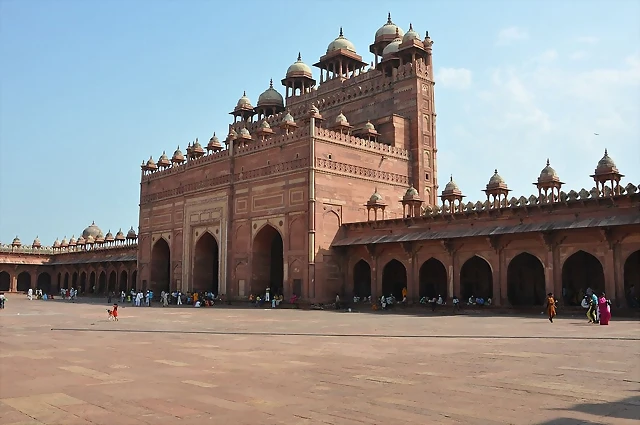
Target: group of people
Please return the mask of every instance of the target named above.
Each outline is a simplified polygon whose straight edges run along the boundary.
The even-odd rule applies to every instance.
[[[267,303],[267,305],[271,304],[271,308],[275,308],[279,306],[283,302],[284,298],[282,294],[271,294],[271,288],[267,287],[264,294],[260,295],[255,295],[255,297],[252,293],[249,297],[249,301],[256,307],[260,307]],[[290,301],[293,305],[297,301],[297,297],[294,295]]]
[[[583,308],[588,309],[586,314],[589,323],[593,324],[608,325],[611,318],[611,302],[606,298],[606,294],[602,292],[599,298],[590,287],[588,288],[581,304]],[[557,302],[553,294],[548,292],[546,305],[548,316],[548,320],[552,323],[557,314]]]
[[[75,288],[61,288],[60,293],[61,299],[66,299],[70,301],[75,301],[77,298],[78,290]]]

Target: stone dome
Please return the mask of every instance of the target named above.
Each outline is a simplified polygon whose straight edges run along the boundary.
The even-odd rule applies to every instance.
[[[253,109],[253,107],[250,100],[249,99],[246,95],[246,90],[238,101],[236,107],[236,109],[240,108],[247,109]]]
[[[288,112],[287,112],[283,118],[283,123],[295,123],[295,121],[292,115]]]
[[[213,135],[209,141],[208,145],[207,146],[208,149],[221,149],[222,147],[218,137],[217,137],[215,132],[214,131]]]
[[[34,248],[38,248],[41,247],[41,243],[38,237],[38,235],[34,240],[32,244],[33,249]]]
[[[284,107],[284,100],[282,95],[277,91],[273,87],[273,81],[271,78],[269,88],[260,95],[258,99],[257,105],[258,107],[263,105],[272,106],[279,106]]]
[[[412,186],[410,187],[409,187],[405,193],[405,197],[414,197],[419,196],[419,194],[417,190]]]
[[[129,239],[133,239],[137,238],[137,235],[132,226],[127,233],[126,238]]]
[[[402,37],[404,34],[403,30],[392,22],[390,13],[389,12],[387,22],[380,28],[376,31],[375,38],[377,39],[380,37],[387,35],[394,35],[397,33]]]
[[[86,239],[85,243],[88,244],[94,244],[95,242],[95,238],[91,235],[89,235]]]
[[[370,121],[366,121],[368,122],[364,125],[364,129],[374,131],[376,131],[375,127]]]
[[[297,61],[295,62],[287,69],[286,76],[287,77],[303,76],[312,77],[312,71],[310,67],[302,61],[300,52]]]
[[[494,174],[490,179],[488,185],[493,186],[500,185],[504,185],[505,183],[504,179],[499,175],[497,169],[494,170]]]
[[[61,247],[68,247],[69,245],[69,243],[65,236],[62,240],[60,244]]]
[[[271,127],[267,121],[265,120],[267,119],[263,119],[261,123],[260,124],[260,128],[266,129],[271,128]]]
[[[202,153],[204,152],[204,150],[199,142],[198,138],[196,138],[194,143],[192,147],[193,152]]]
[[[343,31],[340,27],[340,32],[338,37],[328,45],[327,54],[333,51],[342,49],[352,51],[350,52],[356,53],[355,47],[353,43],[343,36]]]
[[[387,56],[388,55],[397,53],[402,42],[402,38],[400,36],[397,32],[396,37],[396,38],[383,49],[383,56]]]
[[[369,198],[369,202],[373,203],[377,202],[381,202],[383,199],[382,195],[377,192],[377,188]]]
[[[231,128],[227,137],[227,139],[234,140],[235,140],[238,135],[236,131],[232,128]]]
[[[77,241],[76,244],[79,245],[84,245],[86,242],[85,238],[81,236],[80,236]]]
[[[546,164],[546,165],[541,172],[539,178],[540,181],[547,181],[556,180],[558,179],[558,175],[555,169],[550,166],[550,162],[548,158]]]
[[[58,238],[57,237],[53,244],[53,248],[59,248],[61,244]]]
[[[179,162],[181,162],[185,160],[184,156],[182,152],[178,146],[174,153],[172,157],[172,161]]]
[[[83,230],[82,235],[82,236],[86,241],[90,235],[91,236],[95,239],[98,235],[102,233],[101,229],[94,223],[96,222],[92,222],[92,224]]]
[[[116,233],[115,240],[120,241],[125,240],[125,236],[122,230],[123,229],[118,229],[120,230]]]
[[[95,242],[99,244],[103,243],[105,238],[104,237],[104,233],[103,235],[102,230],[95,238]]]
[[[161,156],[160,156],[158,161],[157,164],[159,166],[166,167],[170,165],[170,162],[167,156],[165,151],[164,150]]]
[[[77,243],[76,239],[75,238],[73,234],[71,238],[69,241],[69,245],[71,246],[75,246]]]
[[[105,237],[105,241],[107,242],[111,242],[114,241],[114,237],[111,231],[109,230],[106,235]]]
[[[345,115],[341,112],[336,118],[335,120],[336,124],[348,124],[348,121]]]
[[[240,136],[246,138],[251,138],[251,137],[250,133],[246,127],[244,127],[240,130],[239,135]]]
[[[460,191],[459,187],[458,186],[451,176],[450,179],[451,180],[447,183],[445,187],[444,192],[449,192]]]
[[[413,28],[411,22],[410,25],[409,29],[406,34],[403,35],[402,42],[404,43],[415,39],[420,40],[420,36],[419,35]]]
[[[156,169],[157,167],[156,163],[154,161],[151,156],[150,156],[149,160],[146,163],[146,167],[149,169]]]
[[[597,163],[596,173],[602,172],[606,173],[611,171],[612,170],[616,170],[616,165],[612,158],[610,157],[609,157],[607,149],[605,149],[604,155],[601,160]]]
[[[18,247],[22,245],[22,244],[17,235],[13,240],[12,242],[12,246],[16,246]]]

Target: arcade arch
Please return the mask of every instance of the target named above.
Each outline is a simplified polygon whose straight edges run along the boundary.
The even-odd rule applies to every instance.
[[[535,306],[542,305],[546,302],[545,285],[545,276],[544,267],[540,260],[535,256],[527,252],[523,252],[514,257],[510,262],[507,269],[507,293],[509,302],[514,306]]]
[[[218,242],[211,233],[205,232],[196,243],[194,251],[193,288],[193,292],[209,292],[218,293],[219,275],[219,249]]]
[[[1,271],[0,274],[0,292],[6,292],[10,291],[11,287],[11,277],[9,273],[5,271]]]
[[[120,292],[124,291],[126,292],[127,291],[128,281],[128,274],[126,270],[122,270],[120,274],[120,279],[118,291]]]
[[[481,297],[485,299],[493,298],[493,279],[491,266],[486,260],[476,255],[474,255],[463,264],[460,273],[460,283],[462,300],[465,300],[472,296],[477,297]]]
[[[419,296],[421,300],[424,297],[432,298],[441,296],[446,300],[448,296],[447,291],[447,272],[446,268],[442,262],[434,258],[430,258],[421,265],[419,272]]]
[[[637,308],[640,304],[640,250],[638,250],[629,255],[624,264],[623,274],[624,278],[624,287],[627,303],[630,308]]]
[[[105,291],[107,287],[107,278],[106,273],[104,270],[99,273],[99,275],[97,288],[94,292],[98,293],[99,294],[103,294]]]
[[[91,271],[89,277],[89,289],[88,287],[89,293],[95,293],[97,289],[96,280],[96,273],[93,271]]]
[[[18,275],[17,280],[17,291],[20,292],[24,292],[28,291],[31,286],[31,275],[28,271],[23,271]]]
[[[255,235],[252,246],[252,272],[251,293],[258,295],[264,293],[269,286],[271,294],[283,294],[284,278],[284,262],[283,241],[279,231],[270,225],[266,225]]]
[[[153,246],[151,256],[150,290],[151,289],[158,293],[162,291],[170,291],[170,273],[171,269],[170,260],[170,249],[167,241],[163,238],[159,238]]]
[[[360,259],[354,266],[353,271],[353,296],[363,298],[371,296],[372,292],[371,283],[371,267],[364,259]]]
[[[403,288],[407,287],[407,274],[405,266],[399,261],[395,259],[392,259],[384,266],[382,276],[382,295],[387,296],[393,295],[399,302],[403,299],[402,294]]]
[[[44,294],[51,294],[52,292],[52,278],[49,272],[41,272],[37,277],[37,279],[36,288],[42,290],[43,295]]]
[[[580,305],[582,298],[586,292],[587,288],[591,288],[597,295],[605,291],[605,286],[604,271],[601,262],[593,255],[584,251],[579,250],[566,259],[562,267],[562,286],[565,293],[563,298],[567,305]]]
[[[114,292],[115,292],[117,283],[117,275],[116,271],[112,271],[109,275],[107,290],[109,293]]]

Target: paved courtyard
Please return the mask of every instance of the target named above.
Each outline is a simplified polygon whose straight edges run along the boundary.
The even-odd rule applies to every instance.
[[[635,321],[615,321],[609,326],[588,326],[583,319],[560,318],[552,325],[542,317],[410,315],[226,308],[121,308],[119,323],[106,321],[106,304],[72,304],[62,301],[30,301],[14,295],[0,313],[0,425],[51,424],[58,425],[197,424],[334,424],[339,425],[386,424],[547,424],[637,424],[640,417],[640,328]]]

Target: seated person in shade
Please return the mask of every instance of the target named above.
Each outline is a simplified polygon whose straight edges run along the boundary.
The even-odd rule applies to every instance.
[[[425,305],[427,304],[429,300],[428,300],[426,296],[424,296],[419,300],[420,304]]]
[[[475,305],[476,303],[476,299],[473,295],[469,297],[468,301],[468,305]]]
[[[485,304],[485,300],[481,297],[477,297],[479,298],[475,298],[477,299],[475,300],[477,305],[482,306]]]
[[[488,298],[485,304],[485,305],[490,306],[492,303],[492,299],[490,298]]]
[[[445,303],[445,302],[442,296],[440,295],[439,295],[437,300],[437,304],[440,305],[444,305]]]

